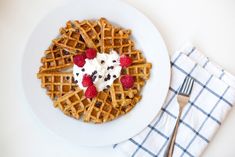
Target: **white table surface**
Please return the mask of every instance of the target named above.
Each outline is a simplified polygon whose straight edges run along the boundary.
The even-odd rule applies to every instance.
[[[64,4],[67,0],[0,0],[0,51],[1,55],[0,64],[1,77],[0,86],[0,108],[0,156],[3,157],[92,157],[123,157],[110,147],[92,148],[81,147],[70,144],[46,129],[43,125],[39,123],[31,112],[22,93],[22,88],[19,81],[21,61],[24,46],[31,32],[38,22],[43,17],[51,10],[56,7]],[[190,41],[200,48],[206,55],[232,73],[235,74],[235,48],[234,44],[235,38],[235,0],[179,0],[175,1],[171,0],[124,0],[128,3],[137,8],[149,17],[162,34],[168,48],[170,54],[185,42]],[[234,142],[235,140],[235,109],[232,109],[228,117],[203,155],[203,157],[221,157],[219,156],[231,157],[235,156]]]

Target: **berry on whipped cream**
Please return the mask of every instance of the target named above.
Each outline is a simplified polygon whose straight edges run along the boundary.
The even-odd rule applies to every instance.
[[[86,57],[85,54],[82,54],[74,56],[73,61],[75,62],[73,63],[80,67],[83,67],[84,66]]]
[[[120,65],[120,57],[116,51],[112,50],[109,54],[105,53],[98,53],[98,51],[95,57],[94,58],[93,50],[89,50],[88,53],[90,53],[86,59],[85,58],[85,63],[82,67],[78,66],[80,65],[74,64],[73,69],[74,78],[77,82],[78,86],[85,91],[88,87],[84,87],[82,82],[84,81],[83,78],[84,75],[89,76],[92,80],[93,84],[96,88],[98,92],[108,88],[112,85],[114,80],[120,76],[121,71],[122,67]],[[86,77],[86,84],[88,80]],[[89,58],[93,58],[94,59],[91,59]]]
[[[86,50],[85,53],[87,58],[90,59],[94,59],[96,57],[97,53],[95,49],[91,48],[90,48]]]
[[[93,83],[92,77],[86,74],[84,76],[83,74],[82,84],[84,87],[88,87],[94,84]]]

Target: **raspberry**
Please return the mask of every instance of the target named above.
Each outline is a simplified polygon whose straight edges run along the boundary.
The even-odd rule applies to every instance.
[[[124,88],[132,88],[134,84],[134,78],[130,75],[126,75],[122,76],[120,80]]]
[[[86,55],[87,58],[90,59],[94,59],[96,57],[97,53],[95,49],[91,48],[90,48],[85,51]]]
[[[79,67],[83,67],[85,65],[85,61],[86,57],[84,54],[82,54],[74,56],[73,60],[74,64],[75,64]]]
[[[121,56],[120,59],[120,65],[123,67],[127,67],[131,65],[132,63],[132,59],[130,57],[126,56]]]
[[[92,79],[90,75],[85,74],[84,76],[83,74],[82,84],[85,88],[86,87],[93,85]]]
[[[96,87],[93,85],[90,86],[86,89],[85,94],[86,98],[92,98],[96,97],[98,93]]]

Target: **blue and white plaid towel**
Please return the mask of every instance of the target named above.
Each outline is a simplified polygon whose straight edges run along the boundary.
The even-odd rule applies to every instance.
[[[168,95],[160,113],[156,117],[151,124],[140,133],[134,137],[126,141],[116,145],[113,147],[126,155],[126,156],[141,157],[163,157],[168,147],[171,136],[176,122],[176,118],[178,114],[179,108],[176,98],[177,92],[182,84],[185,77],[188,75],[193,77],[195,81],[189,102],[183,111],[177,136],[173,156],[176,157],[196,157],[201,155],[203,151],[212,139],[218,129],[235,102],[235,78],[230,74],[211,62],[208,58],[201,54],[196,48],[191,45],[187,45],[181,50],[173,55],[171,62],[172,68],[172,80]]]

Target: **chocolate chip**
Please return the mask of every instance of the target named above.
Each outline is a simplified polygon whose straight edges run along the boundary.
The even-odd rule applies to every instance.
[[[91,77],[92,77],[97,73],[96,69],[93,73],[92,71]]]
[[[69,55],[69,52],[64,50],[63,51],[64,56],[65,55]]]
[[[76,73],[77,77],[79,74],[80,73]]]
[[[101,60],[101,64],[105,63],[105,61],[103,60]]]
[[[115,66],[111,66],[107,67],[107,70],[115,68],[113,67]]]
[[[103,80],[107,81],[110,80],[110,74],[108,74],[106,78]]]
[[[80,70],[83,72],[86,70],[83,68]]]
[[[110,88],[110,86],[108,85],[105,87]]]
[[[67,75],[66,80],[69,80],[71,78],[68,76]]]
[[[117,60],[113,60],[113,63],[117,62],[115,61]]]
[[[111,77],[109,73],[105,79],[104,77],[104,81],[106,81],[110,80],[110,76]]]
[[[97,76],[100,78],[102,78],[102,75]]]
[[[92,78],[93,83],[94,82],[96,78],[96,76],[95,76],[93,77]]]
[[[73,82],[77,84],[79,82],[76,80]]]
[[[96,102],[95,105],[97,107],[99,107],[103,104],[100,102]]]
[[[113,74],[113,78],[116,78],[118,76],[114,75]]]

